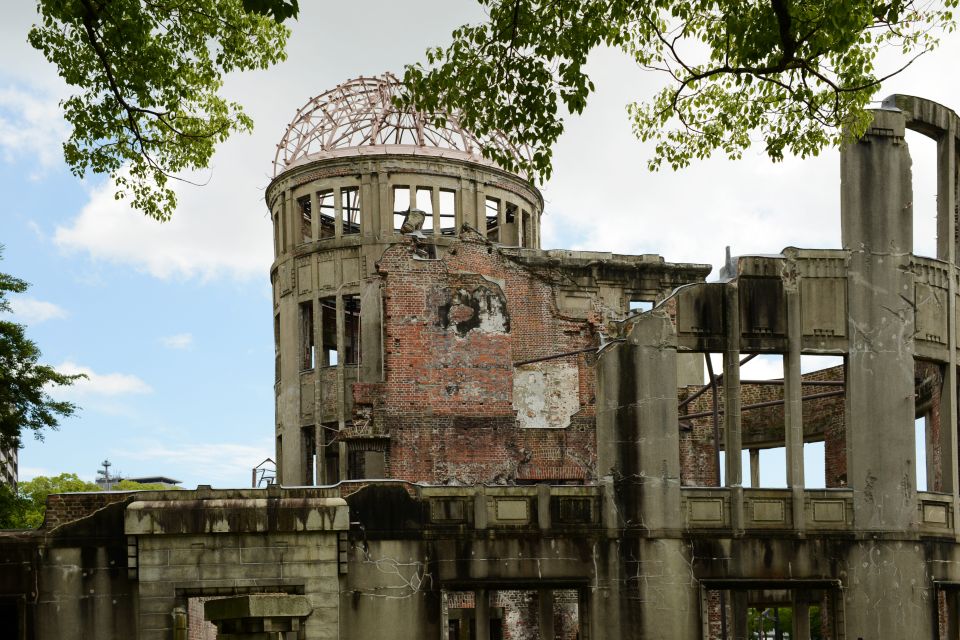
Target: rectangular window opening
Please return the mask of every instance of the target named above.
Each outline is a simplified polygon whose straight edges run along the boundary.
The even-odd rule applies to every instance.
[[[318,235],[320,239],[326,239],[335,237],[336,222],[335,213],[335,207],[334,192],[332,189],[318,192],[317,196],[318,200],[319,218],[320,229]]]
[[[500,222],[499,218],[500,200],[488,197],[485,200],[486,233],[488,241],[499,242],[500,238]]]
[[[928,420],[926,416],[915,419],[914,425],[916,458],[916,483],[917,491],[925,492],[928,491],[927,447],[927,435],[928,431],[927,426]]]
[[[721,362],[719,354],[705,353],[701,355],[714,367],[703,367],[703,380],[701,384],[689,384],[682,388],[682,397],[679,403],[679,412],[681,479],[683,486],[700,487],[723,486],[725,476],[723,472],[723,395],[722,380],[718,381],[717,397],[715,399],[709,376],[710,370],[716,378],[722,374],[722,367],[714,363]]]
[[[804,483],[806,488],[841,488],[847,486],[844,381],[845,377],[844,360],[842,356],[801,355],[804,438]]]
[[[794,636],[794,615],[806,616],[805,624],[798,624],[803,637],[812,640],[821,640],[838,637],[837,620],[839,594],[833,589],[814,588],[810,589],[770,588],[759,584],[754,588],[745,585],[743,589],[707,589],[703,594],[703,607],[706,615],[704,639],[722,640],[736,636],[754,640],[791,640]],[[803,632],[805,627],[809,634]]]
[[[330,422],[321,425],[323,448],[324,480],[325,484],[330,485],[334,484],[340,481],[339,467],[340,453],[339,441],[337,437],[339,433],[339,426],[337,422]]]
[[[337,351],[336,312],[336,300],[334,297],[320,298],[321,320],[321,336],[322,366],[336,366],[338,361]]]
[[[300,215],[300,236],[299,243],[302,244],[312,242],[312,217],[311,200],[310,196],[305,196],[297,199],[298,208]]]
[[[822,440],[818,442],[804,442],[804,487],[810,489],[823,489],[827,487],[826,480],[826,463],[825,444]]]
[[[301,428],[301,443],[303,459],[303,469],[304,475],[302,480],[303,486],[313,486],[317,484],[317,461],[316,430],[314,426],[310,425]]]
[[[749,607],[747,614],[747,637],[753,639],[788,640],[792,633],[792,607],[786,606],[773,605],[771,606]]]
[[[512,246],[521,246],[521,232],[519,222],[519,208],[515,203],[505,203],[504,218],[504,223],[500,233],[500,242]]]
[[[357,187],[341,188],[341,231],[342,235],[358,234],[361,232],[360,213],[360,189]]]
[[[280,237],[280,215],[279,210],[274,212],[273,221],[274,237],[274,241],[275,257],[279,256],[281,252]]]
[[[751,480],[750,486],[754,488],[787,488],[786,448],[782,446],[748,451],[750,476]],[[758,480],[758,484],[754,484],[754,479]]]
[[[944,367],[939,363],[915,359],[914,425],[916,457],[917,491],[942,492],[944,487],[942,472],[943,431],[940,418],[944,380]]]
[[[399,232],[405,220],[410,207],[410,188],[406,186],[395,186],[393,189],[393,218],[394,230]]]
[[[360,363],[360,332],[361,326],[360,317],[361,311],[359,295],[347,295],[343,297],[344,307],[344,364],[349,365],[356,365]]]
[[[455,236],[457,231],[456,216],[456,192],[452,190],[439,189],[439,210],[437,216],[441,234],[445,236]]]
[[[907,130],[905,137],[911,153],[913,181],[912,216],[913,253],[920,256],[937,257],[938,232],[937,223],[937,141],[921,133]]]
[[[311,370],[315,368],[316,358],[315,332],[313,310],[313,303],[310,301],[299,304],[300,326],[300,342],[301,370]]]
[[[629,311],[633,313],[640,313],[652,310],[655,301],[640,299],[631,299],[629,302]]]
[[[787,478],[785,441],[786,435],[785,417],[784,356],[777,354],[758,355],[740,366],[741,426],[743,449],[749,451],[749,465],[743,468],[744,487],[749,479],[751,488],[786,488]]]
[[[424,222],[421,228],[421,232],[425,234],[434,234],[433,188],[427,187],[418,187],[416,190],[416,208],[424,212],[425,216]]]

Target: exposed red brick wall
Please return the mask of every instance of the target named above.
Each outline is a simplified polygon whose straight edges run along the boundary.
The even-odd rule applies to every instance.
[[[92,492],[88,493],[52,494],[47,497],[45,518],[43,528],[48,529],[86,517],[110,504],[123,501],[130,497],[131,493],[115,492]]]
[[[219,599],[215,597],[194,597],[188,599],[188,640],[217,640],[217,628],[213,623],[205,620],[204,613],[204,603],[210,600]]]
[[[416,256],[410,245],[397,245],[386,251],[377,265],[384,282],[384,384],[354,386],[354,399],[359,408],[372,407],[373,423],[387,427],[391,438],[388,466],[389,477],[432,483],[511,483],[519,479],[542,480],[593,479],[595,472],[595,374],[592,356],[585,354],[569,356],[559,361],[577,366],[580,410],[573,416],[570,427],[555,430],[518,428],[513,403],[514,362],[582,349],[597,343],[594,322],[564,317],[557,310],[549,274],[535,273],[513,262],[478,237],[467,233],[440,260],[426,260]],[[466,328],[478,316],[467,306],[471,296],[481,297],[481,316],[490,321],[483,326]]]

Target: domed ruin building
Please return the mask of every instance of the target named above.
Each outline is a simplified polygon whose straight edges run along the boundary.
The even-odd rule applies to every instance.
[[[504,154],[525,154],[498,140],[481,141],[458,125],[456,114],[419,114],[394,107],[397,80],[389,76],[352,80],[307,102],[277,146],[274,176],[266,192],[276,256],[270,271],[276,358],[276,483],[264,488],[51,495],[44,527],[34,532],[0,532],[0,637],[176,640],[222,638],[498,640],[510,638],[739,640],[765,632],[793,639],[960,638],[957,403],[958,314],[957,228],[959,121],[954,111],[923,99],[895,95],[882,104],[864,137],[841,150],[841,250],[787,248],[777,255],[728,257],[716,280],[707,282],[710,265],[668,263],[660,256],[540,249],[543,198],[527,179],[501,169],[480,154],[490,144]],[[911,160],[904,136],[907,127],[938,140],[937,257],[913,254]],[[783,371],[772,380],[754,376],[749,361],[759,358]],[[822,478],[805,478],[812,457],[821,462]],[[915,456],[917,437],[925,441],[925,460]]]

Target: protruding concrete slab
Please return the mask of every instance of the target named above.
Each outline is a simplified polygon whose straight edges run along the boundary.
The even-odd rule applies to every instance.
[[[303,618],[309,616],[312,612],[313,608],[306,596],[278,593],[269,594],[251,594],[207,601],[204,605],[204,616],[207,621],[215,622],[248,618]]]

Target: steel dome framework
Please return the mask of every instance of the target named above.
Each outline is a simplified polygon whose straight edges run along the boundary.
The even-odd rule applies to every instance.
[[[457,152],[482,162],[482,150],[485,145],[491,145],[516,157],[523,155],[500,135],[486,142],[461,127],[455,113],[442,113],[443,126],[433,125],[434,117],[419,111],[399,109],[392,103],[400,88],[400,81],[391,73],[376,77],[361,77],[347,81],[313,98],[302,107],[288,126],[276,152],[274,163],[274,177],[305,158],[330,156],[341,150],[380,146],[384,147],[429,148]]]

